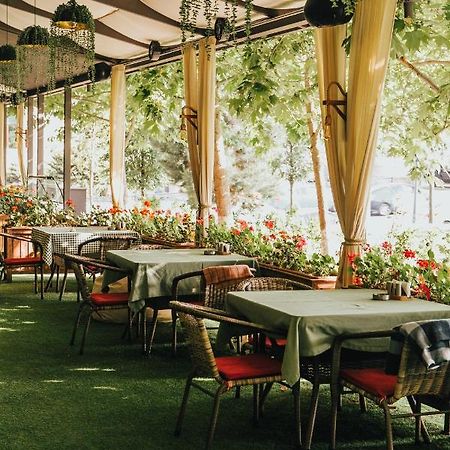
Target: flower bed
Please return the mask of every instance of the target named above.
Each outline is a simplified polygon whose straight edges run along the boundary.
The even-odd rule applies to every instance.
[[[450,304],[450,272],[449,249],[445,246],[450,243],[449,236],[444,236],[442,242],[438,243],[425,240],[416,250],[411,247],[411,232],[406,232],[393,236],[392,241],[386,241],[376,246],[366,246],[362,255],[357,257],[353,255],[349,256],[354,272],[354,284],[360,286],[385,289],[386,282],[394,280],[411,282],[413,295],[417,297]],[[432,250],[432,246],[439,250],[439,255]]]

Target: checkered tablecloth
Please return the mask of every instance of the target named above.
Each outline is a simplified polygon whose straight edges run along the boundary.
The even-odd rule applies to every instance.
[[[106,236],[130,236],[138,238],[140,242],[140,237],[137,232],[124,230],[109,230],[105,227],[77,227],[73,228],[65,227],[32,227],[32,238],[40,243],[43,249],[43,258],[47,265],[51,265],[53,261],[53,253],[68,253],[77,254],[79,244],[93,237]],[[85,249],[86,253],[94,253],[99,251],[99,243],[93,243],[87,245]]]

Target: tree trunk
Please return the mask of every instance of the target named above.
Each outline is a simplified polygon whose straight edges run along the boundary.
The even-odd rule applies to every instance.
[[[230,188],[228,179],[224,165],[224,147],[221,124],[221,116],[219,107],[216,107],[215,118],[215,133],[214,156],[214,191],[217,208],[219,224],[220,223],[226,222],[230,214],[231,205]]]
[[[313,171],[315,180],[316,191],[318,207],[319,221],[321,237],[321,250],[322,254],[328,254],[328,249],[327,230],[324,204],[322,183],[320,171],[320,161],[319,152],[317,146],[317,132],[314,128],[312,117],[312,108],[311,103],[309,100],[305,103],[308,130],[310,141],[310,149],[313,167]],[[310,83],[308,70],[306,67],[305,72],[305,88],[309,93],[310,87]]]

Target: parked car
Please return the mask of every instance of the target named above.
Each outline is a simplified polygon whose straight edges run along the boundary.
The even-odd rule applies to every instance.
[[[405,184],[393,184],[371,189],[371,201],[370,203],[371,215],[387,216],[393,214],[403,212],[405,207],[412,202],[414,190],[413,186]]]
[[[405,184],[390,184],[392,185],[381,186],[372,188],[371,194],[370,207],[371,215],[387,216],[393,214],[405,212],[405,206],[412,204],[414,190],[413,186]],[[328,208],[330,212],[335,212],[335,208],[333,204]]]

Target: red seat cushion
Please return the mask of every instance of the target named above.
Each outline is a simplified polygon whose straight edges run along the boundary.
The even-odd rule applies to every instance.
[[[128,301],[128,293],[92,293],[90,296],[91,301],[96,304],[101,305],[114,305],[123,303],[125,305]]]
[[[42,263],[42,258],[38,256],[39,257],[34,257],[14,258],[8,258],[4,259],[4,263],[7,265],[32,265]]]
[[[343,379],[355,385],[360,387],[366,391],[383,399],[393,395],[395,386],[397,381],[397,375],[392,375],[386,374],[383,368],[370,368],[366,369],[343,369],[340,374]]]
[[[237,380],[251,378],[256,378],[268,376],[281,375],[281,362],[266,355],[262,354],[249,354],[251,355],[235,356],[228,356],[215,358],[218,370],[222,378],[226,380]]]

